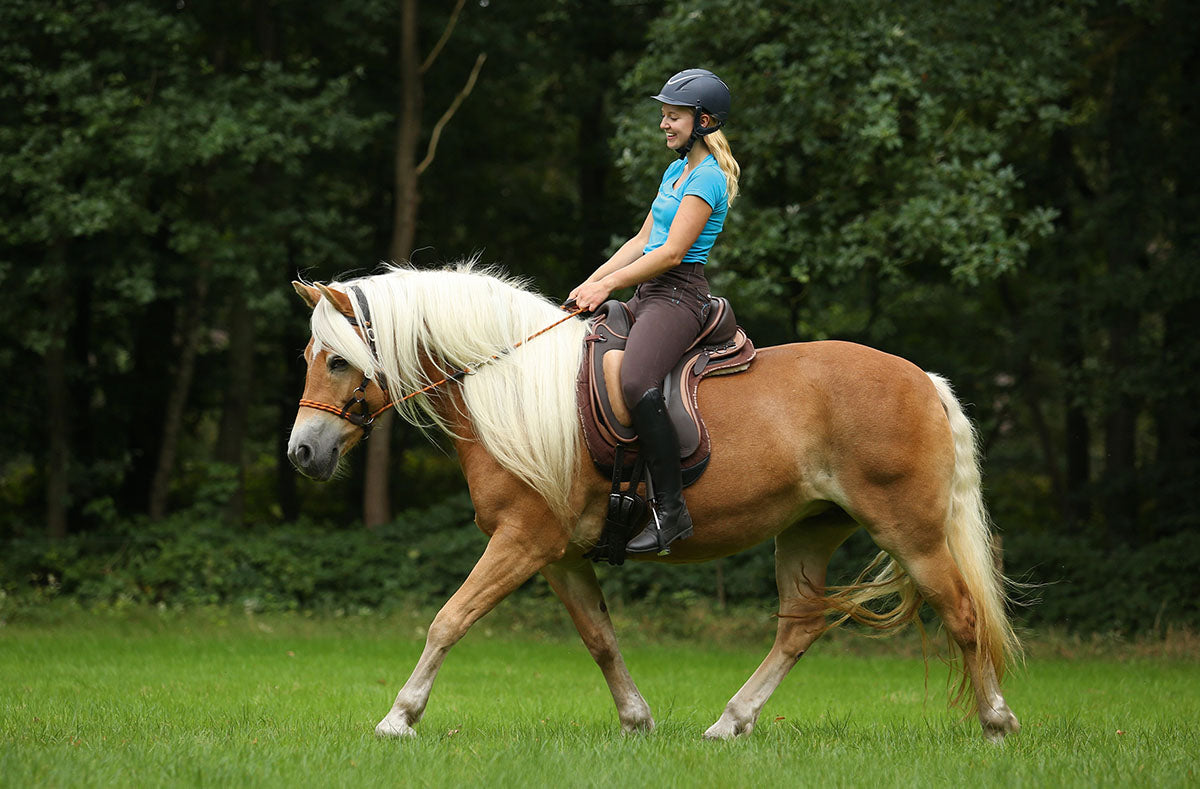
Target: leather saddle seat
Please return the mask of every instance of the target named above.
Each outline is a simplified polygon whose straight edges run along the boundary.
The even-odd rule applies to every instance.
[[[635,319],[623,302],[611,299],[598,309],[592,319],[592,330],[585,338],[585,353],[577,383],[577,402],[589,452],[596,467],[607,476],[613,476],[618,447],[622,447],[622,479],[628,481],[636,459],[636,434],[620,388],[620,370],[626,342]],[[702,474],[711,454],[709,438],[697,401],[700,380],[706,376],[734,374],[748,368],[756,353],[754,346],[737,322],[729,300],[712,296],[709,317],[695,342],[689,347],[664,380],[663,392],[669,414],[680,440],[680,454],[685,486],[693,483]]]

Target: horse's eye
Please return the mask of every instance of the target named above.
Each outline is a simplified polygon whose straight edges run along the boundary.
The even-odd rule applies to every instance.
[[[328,366],[331,371],[336,371],[348,368],[349,364],[345,359],[337,356],[331,356],[328,362]]]

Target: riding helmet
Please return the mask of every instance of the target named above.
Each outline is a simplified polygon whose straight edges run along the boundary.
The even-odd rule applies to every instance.
[[[731,108],[731,98],[729,89],[724,82],[712,72],[705,69],[693,68],[678,72],[665,83],[660,93],[651,98],[667,104],[692,107],[713,116],[717,121],[715,129],[723,125],[727,119]]]

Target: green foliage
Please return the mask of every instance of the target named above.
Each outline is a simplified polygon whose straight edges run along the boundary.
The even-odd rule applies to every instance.
[[[1078,17],[1056,7],[1027,4],[1019,12],[974,0],[925,7],[874,1],[838,4],[713,0],[672,4],[653,26],[653,45],[624,82],[633,102],[622,119],[622,140],[633,184],[651,184],[664,159],[653,125],[654,109],[644,98],[669,74],[694,61],[697,50],[712,54],[703,60],[730,84],[735,104],[727,132],[743,167],[744,194],[714,255],[742,277],[825,288],[844,288],[863,272],[884,280],[911,278],[910,268],[943,267],[952,279],[972,287],[1024,266],[1031,245],[1050,233],[1054,209],[1029,203],[1013,160],[1028,135],[1046,135],[1065,121],[1059,105],[1069,87],[1072,54],[1062,44],[1080,31]]]
[[[257,392],[236,395],[266,405],[245,455],[275,451],[276,406],[272,398],[290,371],[274,360],[303,346],[303,323],[285,283],[300,270],[318,264],[344,270],[361,265],[371,231],[364,205],[371,175],[344,165],[389,128],[390,115],[352,99],[365,77],[355,62],[322,63],[299,47],[282,56],[265,43],[240,40],[254,25],[234,34],[204,16],[218,8],[135,3],[6,3],[0,13],[0,245],[0,343],[6,368],[22,353],[66,349],[65,384],[75,395],[68,408],[50,415],[57,426],[70,419],[70,487],[76,525],[102,525],[89,515],[104,500],[130,517],[142,507],[162,444],[165,404],[187,337],[198,337],[199,392],[184,417],[196,448],[184,458],[206,462],[205,411],[227,405],[228,351],[237,304],[252,315],[241,333],[254,347],[248,364],[267,371]],[[21,376],[12,381],[14,402],[43,401],[47,395],[41,375]],[[11,437],[32,454],[41,451],[45,432],[21,421]],[[282,29],[301,23],[283,14],[271,22]]]
[[[426,508],[410,510],[376,530],[337,528],[309,521],[250,529],[221,520],[219,507],[204,505],[157,524],[142,521],[117,524],[105,532],[73,536],[58,542],[30,537],[10,540],[0,555],[0,588],[15,607],[35,606],[52,598],[68,598],[88,606],[156,603],[187,608],[210,605],[243,607],[250,611],[386,611],[416,603],[425,608],[438,607],[458,588],[482,553],[486,538],[475,528],[470,500],[463,494]],[[1170,626],[1200,628],[1200,536],[1180,534],[1134,550],[1115,551],[1068,536],[1017,533],[1005,540],[1006,572],[1017,581],[1015,617],[1029,628],[1062,627],[1074,632],[1160,635]],[[615,569],[602,565],[598,571],[607,598],[614,604],[657,607],[665,616],[698,602],[773,611],[776,599],[773,546],[768,543],[716,563],[677,566],[632,562]],[[829,572],[829,583],[850,583],[878,549],[859,531],[836,553]],[[550,598],[549,586],[536,577],[519,592],[517,597]]]
[[[438,600],[448,597],[465,577],[482,551],[483,537],[474,526],[470,500],[463,495],[426,509],[406,512],[375,531],[338,529],[305,521],[257,530],[224,522],[217,516],[199,517],[192,511],[157,523],[129,522],[102,534],[78,535],[57,543],[31,537],[11,541],[0,563],[4,589],[17,598],[71,597],[86,603],[163,603],[186,606],[215,604],[244,606],[251,610],[322,610],[390,607],[413,599]]]
[[[1030,626],[1058,626],[1081,633],[1163,634],[1169,626],[1200,627],[1200,534],[1180,533],[1140,547],[1118,549],[1074,536],[1026,533],[1016,533],[1004,540],[1006,572],[1024,587],[1015,587],[1016,597],[1026,604],[1013,614]]]
[[[436,160],[422,175],[417,264],[479,253],[561,296],[638,225],[669,156],[657,132],[653,95],[667,75],[687,66],[711,66],[732,85],[734,105],[727,133],[743,169],[743,193],[715,250],[711,278],[759,345],[829,336],[866,342],[949,376],[982,431],[992,508],[1010,541],[1010,568],[1047,585],[1027,622],[1069,621],[1077,629],[1155,630],[1155,619],[1194,622],[1195,612],[1164,578],[1179,573],[1200,515],[1193,489],[1200,474],[1200,268],[1200,120],[1195,99],[1200,19],[1189,1],[1040,3],[731,0],[643,3],[507,0],[466,6],[437,63],[423,75],[422,126],[428,134],[480,51],[489,55],[476,90],[444,130]],[[397,105],[397,6],[381,0],[315,6],[256,0],[182,3],[10,0],[0,5],[0,364],[6,386],[5,455],[0,464],[0,539],[16,538],[3,562],[6,588],[102,600],[259,600],[276,607],[332,605],[336,573],[366,579],[346,599],[372,607],[390,576],[375,547],[419,539],[415,531],[361,535],[345,527],[359,511],[361,452],[346,462],[346,476],[322,488],[296,478],[280,452],[301,382],[305,318],[286,281],[370,270],[389,248]],[[604,575],[618,598],[664,603],[709,598],[720,581],[728,602],[774,599],[769,545],[717,564],[685,569],[635,564]],[[474,527],[446,519],[398,588],[433,598],[456,585],[479,551]],[[400,432],[392,487],[396,500],[423,507],[462,489],[453,461]],[[139,521],[163,445],[166,416],[187,338],[195,338],[195,366],[181,416],[170,490],[179,518],[156,526]],[[50,474],[68,498],[70,539],[55,547],[40,542]],[[419,18],[422,55],[440,38],[450,7],[424,3]],[[838,554],[836,576],[849,578],[874,549],[864,544]],[[51,434],[66,462],[50,463]],[[241,511],[254,529],[224,522]]]

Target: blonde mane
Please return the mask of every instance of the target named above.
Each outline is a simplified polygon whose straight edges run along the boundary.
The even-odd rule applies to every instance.
[[[395,401],[432,383],[445,374],[468,367],[475,372],[452,386],[460,386],[474,436],[499,463],[542,495],[556,515],[565,519],[572,515],[568,499],[582,449],[575,400],[575,385],[587,323],[576,318],[514,350],[516,344],[564,316],[553,303],[528,289],[525,283],[476,266],[470,261],[445,269],[425,271],[396,265],[382,274],[329,284],[332,288],[346,292],[353,285],[366,297],[376,335],[377,358],[352,326],[325,298],[319,301],[312,315],[314,354],[327,347],[372,378],[382,374]],[[453,427],[424,393],[395,406],[402,418],[423,430],[434,429],[454,437]],[[363,319],[356,299],[351,298],[357,318]]]

